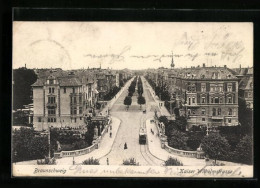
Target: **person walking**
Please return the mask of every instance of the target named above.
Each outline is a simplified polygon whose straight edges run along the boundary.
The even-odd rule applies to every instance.
[[[127,143],[124,144],[124,149],[127,149]]]
[[[107,165],[109,165],[109,159],[107,157]]]
[[[110,132],[110,138],[112,138],[112,132]]]

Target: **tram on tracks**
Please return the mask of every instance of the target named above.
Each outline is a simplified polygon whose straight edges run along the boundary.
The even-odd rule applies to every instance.
[[[147,137],[146,130],[145,128],[141,128],[139,132],[139,144],[144,145],[145,145],[147,141]]]

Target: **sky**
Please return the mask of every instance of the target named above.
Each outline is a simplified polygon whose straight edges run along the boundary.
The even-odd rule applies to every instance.
[[[208,66],[222,66],[226,65],[230,68],[247,67],[253,67],[253,23],[233,23],[181,22],[19,22],[15,21],[13,24],[13,69],[26,66],[28,68],[61,68],[65,70],[74,69],[103,67],[102,68],[122,69],[126,68],[131,69],[140,69],[164,67],[170,68],[171,61],[172,57],[176,68],[196,66],[200,66],[204,63]]]

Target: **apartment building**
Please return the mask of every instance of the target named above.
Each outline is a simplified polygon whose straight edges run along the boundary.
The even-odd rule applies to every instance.
[[[234,126],[238,125],[238,83],[239,79],[234,75],[233,75],[231,70],[226,67],[206,67],[204,63],[203,67],[195,67],[179,69],[170,69],[166,70],[162,73],[160,70],[156,73],[148,73],[148,78],[153,79],[158,79],[153,81],[162,86],[166,83],[166,89],[174,100],[176,100],[177,104],[185,114],[187,118],[188,124],[187,128],[189,129],[193,126],[204,126],[208,127],[227,126]],[[168,76],[165,75],[166,72]]]

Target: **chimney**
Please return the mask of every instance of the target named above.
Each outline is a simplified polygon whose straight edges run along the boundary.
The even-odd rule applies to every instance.
[[[203,67],[205,67],[205,63],[203,63]]]

